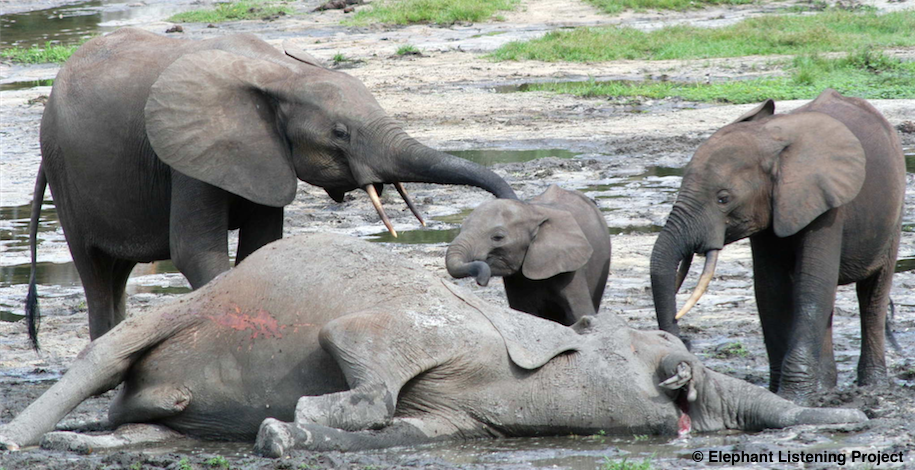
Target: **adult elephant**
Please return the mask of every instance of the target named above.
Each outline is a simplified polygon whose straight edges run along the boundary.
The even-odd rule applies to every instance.
[[[904,159],[897,133],[881,114],[866,101],[842,96],[834,90],[826,90],[815,100],[787,114],[775,115],[772,99],[720,130],[702,144],[686,168],[678,198],[655,244],[651,259],[651,279],[658,324],[664,330],[678,335],[677,321],[701,296],[713,275],[718,252],[727,244],[748,237],[752,247],[756,298],[770,365],[770,389],[797,400],[812,391],[836,385],[836,370],[832,348],[831,325],[837,285],[856,282],[861,318],[862,339],[858,373],[858,385],[876,384],[885,381],[884,324],[900,234],[905,185]],[[676,316],[675,295],[694,253],[706,254],[705,268],[695,292]]]
[[[552,184],[544,193],[528,201],[504,200],[489,201],[475,209],[465,220],[458,235],[449,246],[445,257],[448,273],[457,278],[473,276],[480,285],[486,285],[492,275],[503,276],[509,304],[512,308],[570,326],[584,316],[597,314],[609,272],[611,253],[611,242],[606,221],[594,202],[579,192],[566,190]]]
[[[365,188],[387,228],[394,232],[377,196],[383,183],[393,183],[419,218],[400,182],[427,182],[478,186],[500,197],[515,198],[513,191],[501,178],[485,168],[426,147],[407,135],[382,109],[362,83],[349,75],[319,67],[311,56],[301,52],[282,53],[252,35],[235,35],[200,41],[167,38],[130,27],[90,41],[78,49],[58,74],[41,122],[41,162],[32,209],[32,243],[33,271],[27,305],[30,335],[36,346],[35,229],[46,182],[50,186],[72,255],[87,296],[91,338],[98,338],[124,318],[124,287],[134,264],[170,258],[195,289],[230,267],[226,231],[240,228],[236,264],[260,247],[282,236],[283,208],[295,198],[297,178],[323,188],[338,203],[349,190]]]
[[[11,422],[0,426],[0,447],[14,448],[40,442],[47,448],[94,449],[173,437],[169,432],[147,432],[150,427],[131,425],[105,436],[47,432],[71,409],[90,396],[123,384],[109,411],[110,423],[155,423],[180,432],[211,439],[254,440],[260,426],[259,451],[276,457],[295,447],[351,450],[453,439],[507,436],[566,435],[570,433],[671,434],[687,430],[756,429],[803,424],[856,422],[867,420],[859,410],[802,408],[759,387],[708,370],[673,336],[662,332],[632,330],[617,316],[587,317],[573,328],[490,304],[372,243],[339,235],[308,234],[271,243],[219,278],[181,299],[125,321],[86,347],[62,378]]]

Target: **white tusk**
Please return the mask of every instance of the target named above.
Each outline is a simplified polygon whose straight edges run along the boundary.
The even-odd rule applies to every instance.
[[[683,316],[698,302],[707,289],[714,274],[718,255],[720,250],[710,250],[706,255],[706,259],[702,274],[695,289],[685,304],[676,315],[675,319],[679,320]]]
[[[386,227],[393,237],[397,238],[397,233],[393,227],[382,206],[381,202],[373,184],[369,183],[364,188],[370,198],[372,203]]]
[[[399,182],[395,182],[394,185],[396,189],[401,196],[404,200],[411,211],[419,221],[424,228],[426,225],[421,215],[415,206],[412,200],[401,183]]]

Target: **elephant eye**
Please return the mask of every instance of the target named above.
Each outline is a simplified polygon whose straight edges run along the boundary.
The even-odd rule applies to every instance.
[[[717,202],[722,205],[727,204],[730,202],[730,194],[726,191],[723,190],[718,192],[717,198]]]
[[[345,126],[341,124],[337,124],[339,125],[335,125],[332,131],[334,137],[338,139],[345,140],[349,140],[349,133]]]
[[[504,241],[505,236],[501,234],[493,234],[491,238],[493,242],[501,242],[503,239]]]

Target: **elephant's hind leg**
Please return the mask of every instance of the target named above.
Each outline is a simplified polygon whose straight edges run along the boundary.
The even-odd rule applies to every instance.
[[[872,385],[884,383],[886,379],[885,344],[885,333],[886,319],[893,274],[893,263],[888,263],[879,272],[869,278],[856,283],[856,287],[860,313],[861,331],[861,352],[857,369],[858,385]]]
[[[101,336],[126,318],[126,304],[124,292],[129,275],[136,262],[117,259],[96,249],[70,249],[85,292],[89,318],[90,339],[94,340]]]
[[[43,435],[40,442],[40,447],[45,450],[68,451],[80,454],[87,454],[104,450],[112,450],[128,446],[145,445],[167,442],[173,443],[178,439],[188,439],[179,433],[163,426],[150,424],[129,424],[120,427],[113,432],[102,434],[86,434],[74,432],[62,431],[49,432]]]

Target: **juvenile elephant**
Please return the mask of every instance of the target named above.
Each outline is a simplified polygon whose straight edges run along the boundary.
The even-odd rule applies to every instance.
[[[515,198],[512,189],[498,176],[479,165],[430,149],[410,137],[386,114],[362,83],[347,74],[319,67],[310,55],[296,50],[284,54],[252,35],[235,35],[200,41],[173,39],[129,27],[83,44],[59,71],[42,119],[40,136],[42,157],[32,208],[33,272],[27,306],[31,337],[36,346],[37,308],[35,289],[34,248],[37,219],[46,183],[50,186],[71,253],[86,292],[91,336],[95,340],[124,318],[124,286],[134,264],[170,258],[195,289],[230,267],[226,231],[240,228],[236,264],[263,245],[282,237],[283,207],[294,199],[298,179],[322,187],[338,203],[347,191],[364,188],[388,229],[394,231],[377,197],[383,183],[393,183],[415,214],[419,216],[400,182],[427,182],[478,186],[500,197]]]
[[[904,158],[896,131],[877,110],[864,100],[845,97],[833,90],[826,90],[816,99],[788,114],[774,115],[774,101],[770,100],[718,131],[700,146],[686,168],[678,198],[655,244],[651,259],[651,281],[659,328],[678,335],[677,321],[701,296],[713,275],[718,252],[725,245],[749,236],[752,247],[756,298],[770,365],[770,389],[797,400],[814,390],[836,386],[831,326],[836,286],[856,282],[861,318],[861,353],[858,365],[858,385],[876,384],[885,381],[884,325],[901,230],[905,184]],[[693,296],[676,316],[675,295],[694,253],[706,254],[705,268]]]
[[[373,244],[337,235],[309,234],[278,241],[259,250],[244,262],[202,288],[156,310],[129,318],[86,347],[61,380],[0,430],[0,441],[8,448],[38,443],[60,418],[86,398],[124,383],[109,411],[110,423],[154,422],[180,432],[212,439],[252,440],[261,428],[257,446],[263,454],[277,456],[294,447],[350,450],[448,439],[606,432],[633,434],[675,433],[684,430],[757,429],[807,423],[859,422],[866,419],[858,410],[802,408],[754,385],[707,370],[672,334],[631,330],[614,315],[596,320],[587,317],[573,328],[494,306]],[[96,437],[69,433],[50,433],[42,442],[53,447],[98,449],[154,435],[133,426],[117,435]],[[296,420],[298,428],[280,422]]]
[[[447,271],[455,278],[473,276],[480,285],[486,285],[492,275],[503,276],[508,301],[512,308],[567,325],[573,324],[585,315],[597,314],[609,272],[611,253],[611,241],[605,219],[594,203],[581,193],[562,189],[553,184],[542,194],[526,202],[511,200],[490,201],[476,208],[464,221],[459,235],[453,240],[446,253]]]

